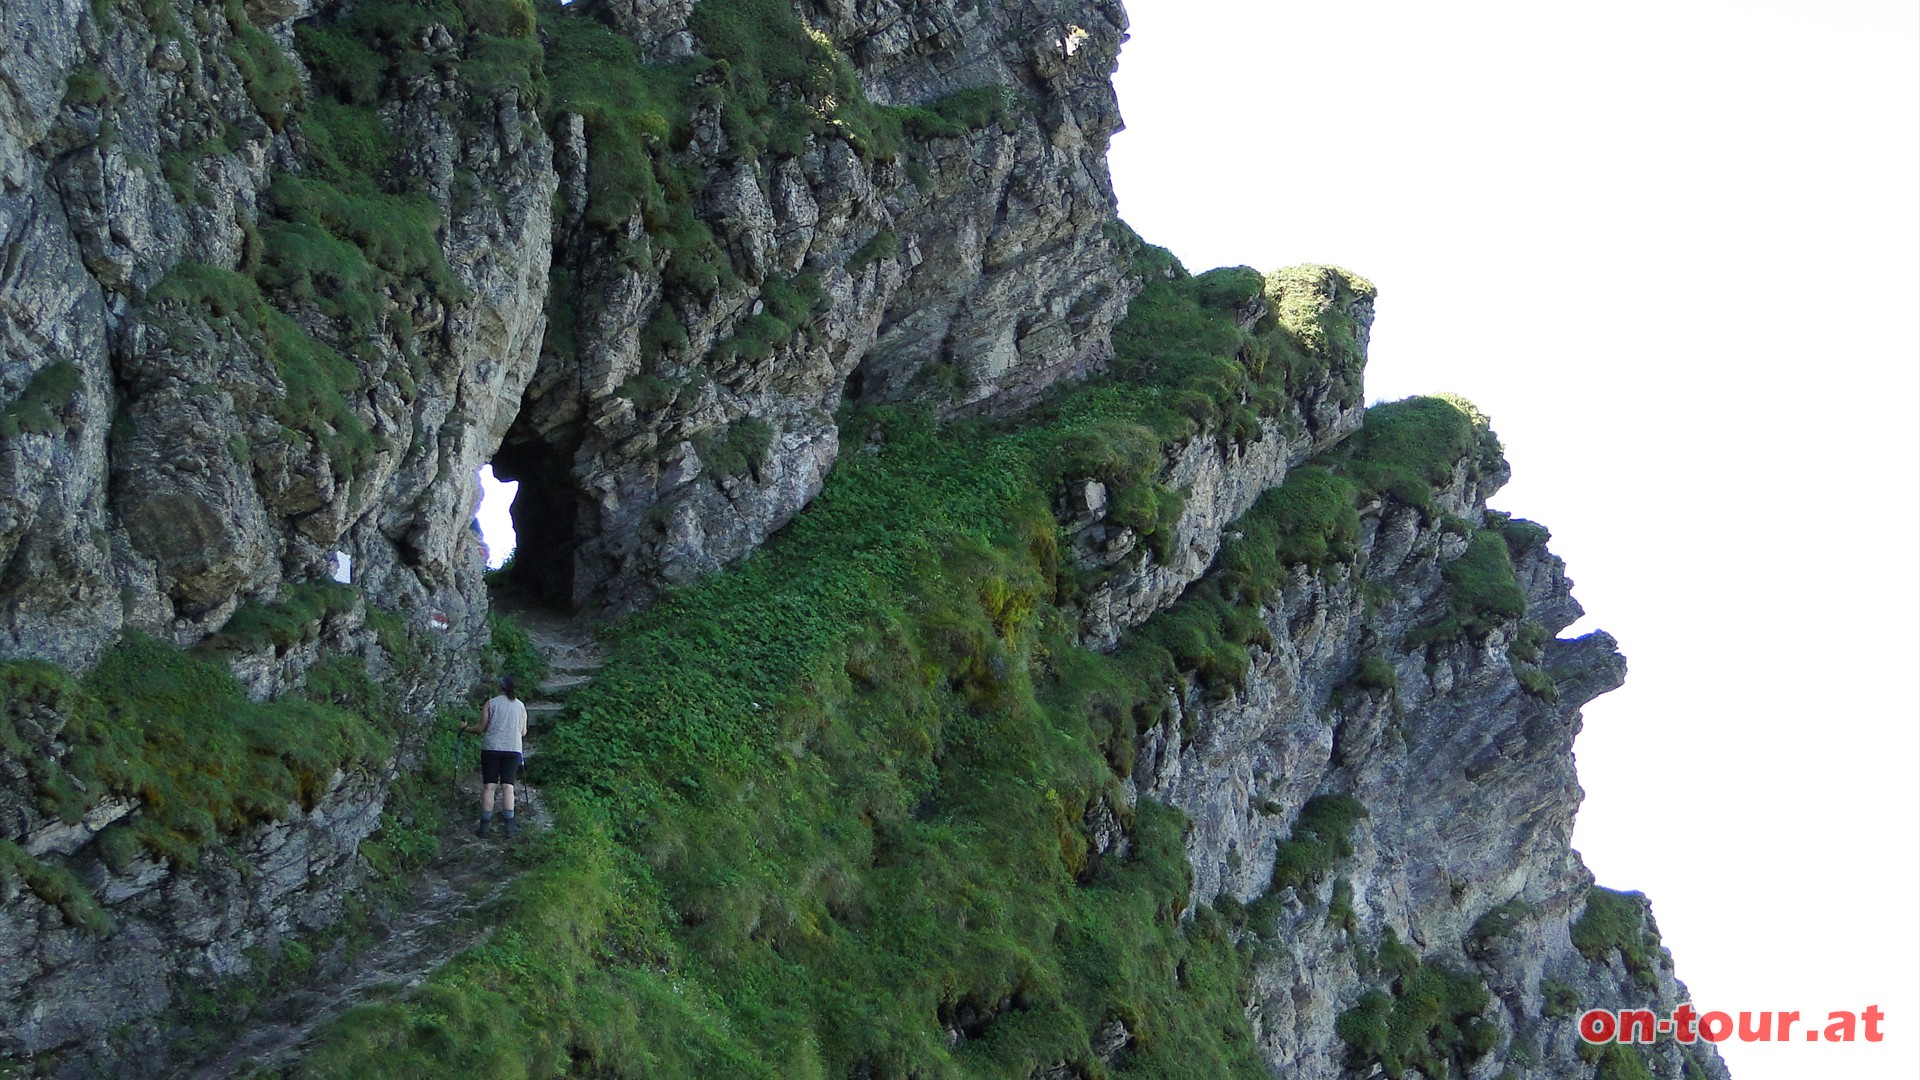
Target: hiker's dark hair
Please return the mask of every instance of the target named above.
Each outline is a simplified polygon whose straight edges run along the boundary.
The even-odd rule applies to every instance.
[[[500,687],[503,693],[511,700],[517,700],[516,687],[516,680],[513,675],[509,674],[501,676],[500,683]]]

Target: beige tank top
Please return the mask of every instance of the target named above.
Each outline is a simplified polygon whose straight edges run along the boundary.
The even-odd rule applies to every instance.
[[[484,749],[498,751],[523,752],[522,738],[527,718],[526,708],[523,702],[499,695],[488,701],[486,706],[488,721],[483,743]]]

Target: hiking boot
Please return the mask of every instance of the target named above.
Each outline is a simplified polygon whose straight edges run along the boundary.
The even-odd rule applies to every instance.
[[[519,824],[515,818],[506,818],[504,824],[504,828],[505,836],[510,839],[515,837],[519,834],[520,830]]]
[[[489,829],[491,823],[489,819],[483,818],[478,820],[473,830],[475,835],[484,838],[488,835]]]

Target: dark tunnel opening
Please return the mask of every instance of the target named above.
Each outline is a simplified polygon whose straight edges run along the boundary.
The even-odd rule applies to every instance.
[[[539,439],[514,441],[510,438],[498,449],[491,462],[496,479],[520,483],[510,509],[516,543],[514,554],[506,570],[505,586],[543,604],[570,611],[575,609],[575,581],[579,496],[572,472],[572,455],[567,450]]]

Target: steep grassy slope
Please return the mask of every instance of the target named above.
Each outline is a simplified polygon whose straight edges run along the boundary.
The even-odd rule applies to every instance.
[[[1086,1076],[1264,1076],[1243,1011],[1252,936],[1237,947],[1210,908],[1183,922],[1188,883],[1178,814],[1148,802],[1129,808],[1119,795],[1137,729],[1160,718],[1167,683],[1188,670],[1230,686],[1259,624],[1251,612],[1287,566],[1337,543],[1370,468],[1399,473],[1441,467],[1482,436],[1464,412],[1440,400],[1387,408],[1383,418],[1411,416],[1361,455],[1337,458],[1263,499],[1208,579],[1107,657],[1078,648],[1063,606],[1075,593],[1051,507],[1064,470],[1076,476],[1096,449],[1124,461],[1128,438],[1152,446],[1284,391],[1289,364],[1247,365],[1275,348],[1308,362],[1300,325],[1249,336],[1232,313],[1262,286],[1178,273],[1145,296],[1125,339],[1127,376],[1066,394],[1015,426],[935,426],[908,410],[845,416],[847,454],[821,498],[744,567],[677,594],[614,632],[612,663],[549,738],[539,774],[562,824],[530,849],[512,915],[488,945],[454,963],[414,996],[351,1015],[302,1069],[305,1076],[406,1076],[433,1070],[489,1075],[805,1076],[1025,1076],[1061,1063]],[[1125,822],[1130,851],[1091,824],[1106,816]]]

